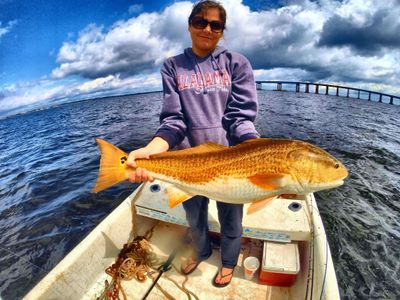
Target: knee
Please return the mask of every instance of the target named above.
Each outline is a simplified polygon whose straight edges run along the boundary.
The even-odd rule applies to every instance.
[[[221,227],[221,234],[231,238],[236,238],[241,237],[243,229],[242,226],[243,209],[243,205],[230,204],[222,203],[218,203],[218,214],[219,220]]]
[[[243,230],[241,222],[236,222],[232,220],[233,221],[229,221],[224,224],[221,224],[221,235],[231,239],[240,238],[242,235]]]

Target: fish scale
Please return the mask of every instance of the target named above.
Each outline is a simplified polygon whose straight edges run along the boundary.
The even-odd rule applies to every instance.
[[[189,154],[184,157],[180,156],[178,160],[176,157],[164,158],[162,154],[153,156],[151,160],[137,160],[137,165],[154,172],[182,179],[189,178],[194,182],[205,182],[213,178],[218,175],[224,175],[238,177],[247,177],[258,172],[271,172],[286,171],[291,168],[282,160],[278,162],[277,158],[287,157],[286,153],[291,149],[280,146],[281,149],[272,149],[265,147],[261,149],[246,147],[242,147],[238,149],[233,149],[236,147],[227,148],[226,150],[212,151],[206,153],[196,154]],[[278,143],[269,143],[272,147]],[[264,138],[259,140],[264,142]]]

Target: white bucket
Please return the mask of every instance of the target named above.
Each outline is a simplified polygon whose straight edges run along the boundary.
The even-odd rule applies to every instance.
[[[243,264],[245,277],[247,280],[251,280],[254,276],[260,265],[260,261],[259,260],[257,257],[250,256],[245,259]]]

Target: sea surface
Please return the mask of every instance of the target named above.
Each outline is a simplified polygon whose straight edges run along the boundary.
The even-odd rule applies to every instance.
[[[97,176],[99,153],[95,141],[97,137],[105,139],[128,151],[143,146],[150,140],[158,125],[158,114],[161,108],[162,93],[151,93],[83,101],[7,118],[0,121],[0,294],[3,299],[20,299],[103,219],[127,197],[138,185],[124,183],[97,194],[90,193]],[[316,194],[317,202],[322,215],[331,248],[342,299],[400,299],[400,106],[341,97],[288,92],[259,91],[260,112],[255,125],[262,136],[305,140],[327,150],[343,162],[351,174],[342,187]]]

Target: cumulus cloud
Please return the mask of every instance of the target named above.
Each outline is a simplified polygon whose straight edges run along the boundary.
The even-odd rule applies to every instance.
[[[318,2],[304,1],[293,1],[292,5],[265,11],[250,12],[245,6],[236,6],[236,13],[230,15],[231,23],[226,34],[226,44],[247,56],[255,69],[267,70],[286,69],[289,74],[293,71],[298,76],[297,80],[321,81],[346,81],[352,83],[361,81],[384,82],[398,85],[397,75],[399,74],[399,68],[394,64],[399,55],[398,49],[393,49],[389,52],[382,52],[378,55],[371,57],[364,52],[354,50],[361,47],[339,47],[335,44],[321,44],[320,37],[324,35],[335,17],[337,11],[341,11],[344,18],[351,18],[350,12],[356,13],[358,25],[362,27],[362,24],[374,24],[374,20],[383,10],[384,1],[379,8],[371,5],[368,7],[364,6],[364,1],[322,1]],[[343,32],[332,28],[330,35],[336,39],[343,38]],[[383,38],[375,37],[375,42],[371,47],[384,47]],[[392,22],[391,28],[396,28],[400,22],[392,16],[388,22]],[[387,37],[392,33],[396,30],[388,30]],[[300,74],[295,70],[304,70]],[[386,5],[390,7],[390,3]]]
[[[371,1],[363,2],[363,5],[357,6],[358,2],[354,1],[347,4],[340,8],[338,12],[332,16],[325,22],[320,37],[319,46],[340,47],[349,46],[357,53],[361,55],[380,55],[387,49],[397,49],[400,45],[400,22],[399,18],[400,12],[400,6],[398,2],[394,1],[381,1],[383,2]]]
[[[135,75],[145,72],[151,72],[158,68],[164,59],[181,51],[183,42],[188,42],[186,21],[189,12],[192,4],[188,2],[178,2],[167,8],[161,13],[144,13],[125,21],[120,21],[116,23],[108,30],[94,24],[90,25],[81,32],[76,42],[65,42],[58,53],[57,62],[61,65],[51,73],[56,78],[61,78],[71,75],[80,75],[86,78],[92,79],[106,76],[110,74],[118,74],[123,77]]]
[[[286,1],[284,5],[270,7],[253,11],[240,0],[221,0],[228,13],[227,27],[221,44],[230,49],[244,54],[252,64],[257,79],[294,80],[329,82],[369,89],[381,89],[389,93],[399,93],[400,63],[400,17],[400,2],[396,0],[381,1],[365,0],[300,0]],[[187,28],[187,19],[193,4],[189,1],[175,2],[160,12],[141,13],[141,6],[131,6],[129,10],[132,16],[128,19],[119,21],[107,28],[97,24],[90,24],[80,32],[75,39],[69,38],[58,51],[57,58],[58,65],[52,72],[52,80],[57,83],[66,81],[70,78],[83,78],[79,83],[73,81],[65,83],[62,88],[51,86],[45,94],[45,83],[33,83],[39,86],[30,89],[18,87],[3,92],[2,103],[13,101],[27,103],[36,99],[72,99],[153,89],[161,89],[159,70],[162,63],[166,58],[179,53],[191,45]]]
[[[286,69],[300,76],[297,80],[324,81],[347,81],[351,83],[365,80],[380,83],[396,84],[400,69],[394,64],[399,57],[398,47],[400,43],[399,31],[400,27],[399,15],[400,7],[395,0],[384,2],[354,0],[342,1],[327,0],[315,1],[292,1],[286,6],[262,10],[252,11],[239,0],[221,1],[228,12],[227,28],[222,44],[230,49],[240,52],[247,56],[255,69],[264,70]],[[64,43],[59,52],[57,60],[59,67],[52,71],[55,78],[63,78],[70,75],[78,75],[90,79],[112,75],[118,75],[122,78],[158,70],[164,59],[180,52],[191,44],[187,30],[187,18],[193,4],[189,2],[176,2],[159,13],[143,13],[135,17],[117,22],[109,30],[93,24],[83,30],[76,41]],[[299,74],[296,70],[303,70]]]
[[[99,97],[109,96],[159,90],[161,85],[161,77],[158,72],[151,74],[145,74],[123,78],[118,76],[110,75],[83,82],[79,82],[69,79],[60,79],[54,80],[44,79],[33,82],[22,82],[6,86],[0,93],[0,113],[5,114],[19,112],[26,107],[30,109],[37,107],[50,105]]]
[[[0,112],[4,112],[16,109],[17,108],[34,104],[34,103],[43,102],[47,100],[52,99],[58,95],[62,87],[54,84],[54,82],[46,80],[40,80],[36,81],[26,82],[21,82],[14,84],[9,85],[2,89],[3,99],[0,100],[1,105],[0,108]]]

